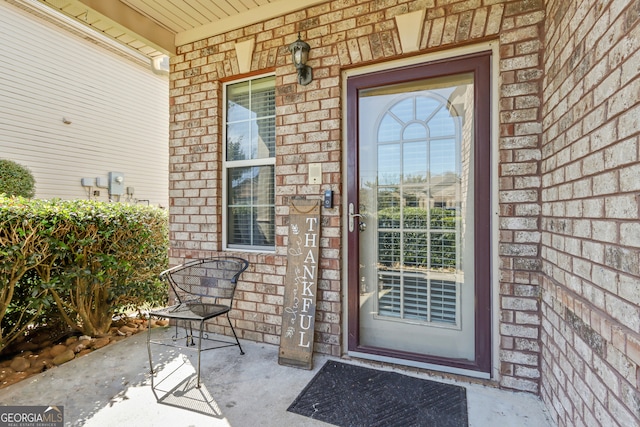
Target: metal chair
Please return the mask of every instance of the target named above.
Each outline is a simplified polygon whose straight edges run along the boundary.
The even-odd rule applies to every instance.
[[[229,317],[239,276],[249,265],[248,261],[235,257],[221,257],[216,258],[194,260],[174,267],[161,273],[160,278],[168,282],[176,299],[176,304],[157,310],[150,311],[148,318],[150,327],[152,318],[161,319],[169,319],[175,326],[175,333],[171,338],[157,339],[152,339],[151,327],[148,328],[147,344],[151,373],[154,374],[152,359],[151,344],[167,345],[174,347],[192,347],[196,345],[194,341],[194,322],[198,330],[197,345],[198,362],[197,369],[197,387],[200,388],[200,353],[203,351],[238,345],[241,356],[244,352]],[[211,338],[204,330],[205,322],[225,313],[236,342]],[[203,348],[203,340],[218,343],[212,346]],[[184,336],[180,336],[179,329],[181,325],[184,330]],[[186,339],[184,346],[177,340]]]

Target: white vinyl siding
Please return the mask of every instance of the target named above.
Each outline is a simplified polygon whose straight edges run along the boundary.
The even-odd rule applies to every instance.
[[[88,199],[88,190],[81,185],[81,178],[107,178],[110,171],[124,173],[124,187],[133,187],[136,191],[129,201],[168,206],[168,155],[169,99],[167,78],[156,75],[131,61],[4,2],[0,2],[0,132],[0,158],[6,158],[27,166],[36,178],[36,198]],[[97,200],[108,201],[108,188],[93,188],[101,193]],[[72,123],[63,124],[63,118]]]

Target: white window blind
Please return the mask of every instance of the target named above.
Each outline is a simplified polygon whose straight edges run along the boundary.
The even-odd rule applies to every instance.
[[[275,179],[274,175],[275,159],[275,77],[269,76],[232,84],[226,85],[225,144],[226,207],[225,213],[226,233],[226,247],[230,249],[275,250]]]

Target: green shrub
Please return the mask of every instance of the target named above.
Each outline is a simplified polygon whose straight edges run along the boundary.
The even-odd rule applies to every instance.
[[[155,304],[165,302],[166,288],[157,278],[158,273],[167,266],[167,218],[165,212],[153,207],[81,201],[77,201],[60,215],[67,226],[63,237],[52,241],[51,246],[58,254],[56,262],[49,265],[51,274],[40,265],[41,277],[51,276],[51,291],[55,301],[70,326],[74,326],[78,322],[83,333],[94,336],[108,333],[114,313],[129,308],[135,308],[145,304]]]
[[[37,200],[30,201],[22,198],[7,198],[0,195],[0,350],[26,330],[27,326],[37,318],[43,307],[39,302],[47,292],[40,287],[40,289],[34,287],[32,292],[28,292],[20,283],[29,271],[46,260],[47,245],[41,234],[42,226],[32,217],[38,206],[41,202]],[[25,294],[29,296],[27,300],[21,301],[13,298],[16,295]],[[8,323],[4,319],[9,312]]]
[[[21,334],[29,326],[37,327],[43,325],[51,326],[56,325],[60,332],[64,331],[68,329],[62,320],[57,308],[53,299],[38,275],[35,269],[30,269],[19,279],[15,286],[13,297],[7,307],[5,315],[3,319],[3,326],[7,332],[14,330]],[[17,337],[17,333],[9,333],[7,336]]]
[[[31,200],[20,198],[0,197],[0,303],[1,344],[5,345],[21,333],[28,324],[43,321],[42,316],[52,304],[58,308],[58,313],[69,326],[91,336],[107,334],[114,314],[121,311],[165,303],[167,296],[166,287],[157,278],[159,272],[167,267],[168,232],[166,211],[152,207],[90,201]],[[25,301],[13,300],[19,294]]]
[[[0,194],[4,194],[8,196],[20,196],[28,198],[32,198],[35,193],[35,180],[29,169],[13,161],[5,159],[0,159]]]

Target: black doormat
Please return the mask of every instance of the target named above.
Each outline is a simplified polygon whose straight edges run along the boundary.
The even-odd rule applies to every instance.
[[[365,427],[383,426],[468,427],[466,392],[465,388],[385,371],[381,371],[333,361],[328,361],[289,407],[288,411],[342,427]]]

